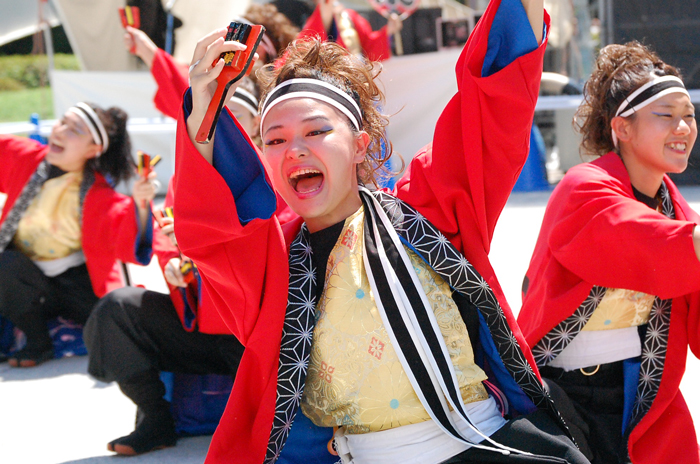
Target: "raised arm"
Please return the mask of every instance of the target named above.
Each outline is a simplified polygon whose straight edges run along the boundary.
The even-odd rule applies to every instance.
[[[544,19],[544,15],[543,0],[521,0],[529,21],[538,43],[542,43],[543,33],[543,29],[542,27]]]
[[[470,37],[457,63],[458,92],[447,105],[437,123],[432,145],[414,158],[406,175],[397,184],[397,195],[416,206],[474,262],[486,259],[496,223],[528,154],[530,133],[542,70],[542,61],[546,40],[540,43],[533,31],[532,21],[537,20],[535,12],[530,18],[519,0],[492,0]],[[542,7],[542,1],[532,1],[526,6],[531,10]],[[549,20],[542,10],[539,17]],[[538,28],[541,33],[545,25],[541,22]]]

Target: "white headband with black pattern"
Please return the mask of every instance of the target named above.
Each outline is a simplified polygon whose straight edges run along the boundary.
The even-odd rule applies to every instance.
[[[674,75],[660,76],[654,76],[652,79],[640,87],[623,100],[617,110],[614,116],[626,117],[630,116],[637,111],[645,107],[655,101],[671,93],[682,93],[691,98],[681,79]],[[618,141],[616,133],[612,129],[612,137],[614,146],[618,147]]]
[[[362,113],[357,103],[349,94],[337,87],[321,80],[308,78],[295,78],[283,82],[274,88],[268,95],[263,105],[260,126],[262,134],[262,129],[265,118],[271,109],[276,105],[284,101],[294,98],[311,98],[321,101],[334,107],[344,114],[351,122],[356,130],[361,130],[362,120]]]
[[[98,154],[98,156],[106,152],[109,146],[109,138],[106,130],[102,122],[94,110],[90,106],[83,102],[79,102],[74,106],[69,108],[67,111],[75,114],[81,118],[85,123],[92,136],[94,143],[102,146],[102,150]]]
[[[254,116],[258,116],[258,101],[254,95],[246,90],[241,88],[237,88],[234,94],[231,98],[230,101],[238,104],[242,106],[250,112]]]

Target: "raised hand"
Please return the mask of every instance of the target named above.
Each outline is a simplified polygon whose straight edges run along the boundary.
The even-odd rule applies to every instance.
[[[126,26],[126,31],[124,35],[124,43],[126,48],[131,51],[137,56],[143,60],[150,69],[152,67],[155,55],[158,48],[145,32],[139,29],[134,28],[130,26]]]
[[[193,142],[203,120],[217,87],[216,79],[224,68],[224,60],[220,58],[221,53],[232,51],[241,51],[246,49],[246,44],[234,41],[225,42],[224,38],[228,29],[221,27],[199,40],[195,49],[189,74],[192,93],[192,111],[187,121],[188,134]],[[204,145],[195,143],[196,148],[208,162],[212,162],[212,144]],[[227,98],[233,95],[238,84],[234,83],[229,89]]]

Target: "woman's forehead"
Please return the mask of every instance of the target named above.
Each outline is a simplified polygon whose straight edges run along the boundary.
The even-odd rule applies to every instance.
[[[63,119],[75,125],[79,129],[87,133],[88,128],[85,122],[76,114],[71,111],[68,111],[64,114]]]
[[[263,130],[278,126],[281,119],[295,123],[302,123],[307,120],[313,120],[323,117],[330,120],[346,118],[342,113],[331,105],[320,100],[310,97],[294,97],[276,104],[269,111],[265,119]]]

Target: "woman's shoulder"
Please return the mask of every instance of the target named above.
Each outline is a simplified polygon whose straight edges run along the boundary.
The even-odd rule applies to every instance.
[[[629,176],[619,156],[614,151],[600,157],[593,161],[581,163],[569,169],[560,182],[557,189],[575,189],[587,186],[597,185],[597,188],[604,187],[618,188],[630,185]]]

